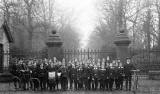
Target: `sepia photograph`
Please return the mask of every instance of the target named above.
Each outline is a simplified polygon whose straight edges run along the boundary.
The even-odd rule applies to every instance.
[[[0,0],[0,94],[160,94],[160,0]]]

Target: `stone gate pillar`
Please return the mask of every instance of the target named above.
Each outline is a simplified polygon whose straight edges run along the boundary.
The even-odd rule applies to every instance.
[[[63,59],[62,58],[63,51],[62,47],[63,41],[62,43],[60,36],[55,32],[57,31],[53,30],[51,35],[49,35],[47,40],[46,44],[48,47],[47,51],[48,49],[48,58],[54,59],[52,58],[55,57],[59,60]]]
[[[126,29],[121,29],[116,36],[115,40],[114,41],[115,46],[116,44],[116,48],[117,58],[119,58],[123,64],[126,63],[126,58],[130,56],[129,55],[128,47],[131,42],[129,39],[129,38],[125,30]]]

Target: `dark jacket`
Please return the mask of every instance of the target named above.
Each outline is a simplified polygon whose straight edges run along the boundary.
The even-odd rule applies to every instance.
[[[125,76],[131,76],[133,72],[131,71],[135,69],[134,65],[132,64],[125,64],[124,67],[124,72]]]

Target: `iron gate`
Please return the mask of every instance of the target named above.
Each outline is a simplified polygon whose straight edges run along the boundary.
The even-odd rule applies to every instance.
[[[103,50],[99,50],[87,49],[88,50],[84,49],[76,50],[71,49],[69,50],[64,50],[64,57],[67,62],[71,60],[77,59],[79,60],[92,59],[96,59],[94,60],[105,58],[106,60],[108,56],[111,60],[112,59],[116,58],[116,56],[115,52],[107,51]]]

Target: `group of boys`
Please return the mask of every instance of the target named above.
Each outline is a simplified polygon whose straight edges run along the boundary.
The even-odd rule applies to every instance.
[[[20,78],[22,81],[23,87],[21,88],[26,89],[32,86],[34,90],[38,90],[39,88],[42,90],[70,90],[109,90],[111,91],[115,89],[118,90],[123,90],[123,85],[124,81],[126,82],[125,87],[126,85],[126,90],[131,90],[131,82],[132,74],[131,70],[134,68],[129,59],[126,60],[127,64],[123,64],[119,59],[110,61],[110,60],[101,59],[95,60],[94,59],[80,60],[75,59],[71,61],[66,62],[63,58],[62,62],[57,60],[55,57],[52,59],[24,59],[14,60],[14,61],[11,67],[11,73],[16,76]],[[33,81],[33,85],[29,82],[31,78],[35,78],[39,79],[39,84],[37,80]],[[25,74],[31,74],[29,75],[23,75]]]

